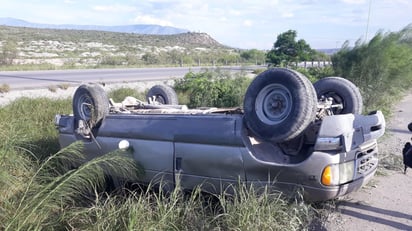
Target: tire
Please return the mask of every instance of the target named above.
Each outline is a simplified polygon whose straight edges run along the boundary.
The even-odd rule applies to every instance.
[[[289,69],[281,68],[274,68],[261,73],[252,82],[249,86],[246,92],[244,102],[244,117],[247,127],[255,137],[273,142],[281,143],[293,139],[302,133],[315,118],[317,107],[316,92],[311,82],[304,76],[298,72]]]
[[[178,105],[178,98],[176,93],[172,87],[166,85],[160,84],[162,85],[156,85],[151,88],[148,92],[146,97],[147,97],[148,102],[151,102],[151,100],[160,104]],[[154,101],[153,99],[154,96]]]
[[[363,109],[363,102],[361,94],[358,88],[350,81],[341,77],[326,77],[315,82],[314,85],[317,95],[318,99],[321,99],[323,97],[331,97],[333,100],[333,105],[341,105],[341,108],[335,107],[333,109],[333,114],[337,115],[340,114],[346,114],[350,113],[355,114],[361,114]]]
[[[84,120],[91,130],[93,128],[101,122],[109,112],[109,101],[107,95],[102,87],[96,84],[83,84],[77,88],[73,97],[73,110],[74,116],[76,120]]]

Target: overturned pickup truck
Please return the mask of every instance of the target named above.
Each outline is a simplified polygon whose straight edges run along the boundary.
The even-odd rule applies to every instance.
[[[122,148],[130,148],[135,159],[144,167],[145,173],[140,183],[167,182],[161,185],[175,186],[177,181],[183,189],[191,190],[200,185],[205,192],[220,193],[241,182],[258,187],[267,186],[287,192],[302,188],[304,197],[311,201],[327,200],[341,196],[358,189],[369,181],[376,171],[378,163],[377,139],[383,135],[385,128],[384,115],[379,111],[372,112],[367,115],[361,115],[363,105],[361,95],[358,89],[352,82],[340,77],[326,77],[313,84],[302,74],[292,70],[283,68],[272,68],[258,75],[250,84],[245,95],[243,108],[207,108],[189,109],[183,105],[178,105],[176,94],[172,88],[164,85],[157,85],[150,89],[144,102],[128,96],[122,103],[113,102],[99,85],[85,84],[78,87],[73,96],[73,115],[56,115],[55,123],[59,129],[59,144],[63,147],[81,139],[85,144],[85,154],[92,158]]]

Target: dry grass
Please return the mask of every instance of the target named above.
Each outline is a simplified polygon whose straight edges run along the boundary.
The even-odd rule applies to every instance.
[[[0,85],[0,93],[6,93],[10,91],[10,86],[8,84],[2,83],[4,84]]]

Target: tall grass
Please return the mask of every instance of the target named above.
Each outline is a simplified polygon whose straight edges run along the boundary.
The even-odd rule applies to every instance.
[[[333,66],[336,74],[349,79],[355,83],[361,90],[364,100],[365,112],[378,109],[384,110],[386,114],[390,114],[391,105],[399,99],[402,92],[410,88],[412,81],[412,65],[410,65],[412,61],[412,38],[411,40],[412,25],[398,32],[384,33],[378,33],[368,44],[358,40],[354,48],[350,48],[347,43],[344,48],[332,57]]]
[[[62,216],[65,212],[64,209],[77,204],[79,200],[87,201],[92,199],[87,194],[96,190],[100,190],[104,187],[105,181],[105,174],[109,173],[136,180],[138,171],[133,171],[138,169],[131,157],[125,156],[118,152],[110,153],[87,162],[81,152],[82,148],[81,143],[75,143],[70,146],[62,150],[51,156],[42,164],[31,178],[20,198],[14,202],[15,208],[10,215],[9,222],[4,222],[5,230],[35,230],[42,229],[44,224],[57,228],[61,226]],[[67,168],[75,163],[80,163],[85,162],[77,168]]]

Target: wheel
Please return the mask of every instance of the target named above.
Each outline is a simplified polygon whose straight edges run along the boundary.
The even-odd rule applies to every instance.
[[[149,103],[152,101],[161,104],[178,105],[178,98],[176,93],[172,87],[166,85],[160,84],[162,85],[156,85],[151,88],[150,89],[147,94],[147,99]]]
[[[289,69],[281,68],[274,68],[261,73],[252,82],[249,86],[246,92],[244,102],[244,117],[247,127],[255,137],[274,142],[284,142],[293,139],[302,133],[311,122],[315,120],[317,106],[316,93],[314,88],[310,81],[304,76],[298,72]]]
[[[408,130],[412,132],[412,122],[408,124]]]
[[[74,117],[78,120],[82,120],[86,122],[90,129],[94,128],[109,112],[109,101],[107,95],[102,87],[96,84],[83,84],[77,88],[73,97],[73,109]]]
[[[333,102],[332,106],[333,106],[332,110],[334,115],[341,114],[346,114],[350,113],[357,114],[361,114],[363,109],[363,102],[361,94],[358,88],[350,81],[341,77],[328,77],[321,79],[314,83],[315,91],[316,89],[318,99],[321,99],[323,97],[328,98],[332,98]]]

